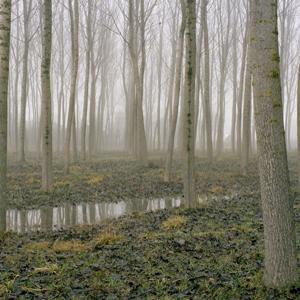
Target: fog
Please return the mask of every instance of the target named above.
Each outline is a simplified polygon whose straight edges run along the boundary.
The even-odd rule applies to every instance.
[[[126,129],[126,100],[124,84],[128,90],[131,63],[128,51],[127,4],[123,1],[92,1],[93,11],[91,18],[92,45],[88,46],[87,35],[87,27],[88,1],[79,1],[79,55],[78,78],[76,84],[76,103],[75,108],[76,146],[80,149],[86,73],[86,55],[88,47],[92,47],[96,71],[95,98],[96,132],[90,137],[97,140],[97,152],[112,150],[126,151],[125,133]],[[145,37],[146,49],[146,63],[144,85],[144,96],[143,106],[148,150],[166,150],[169,130],[170,103],[170,84],[174,85],[174,69],[172,69],[172,48],[178,39],[180,7],[177,1],[146,1],[145,5],[146,17]],[[247,18],[246,1],[210,1],[208,5],[208,24],[211,65],[211,101],[213,142],[216,147],[220,114],[221,71],[223,67],[223,74],[225,96],[224,109],[224,148],[231,148],[232,133],[237,124],[233,124],[232,113],[235,109],[233,105],[233,81],[237,80],[237,90],[240,86],[243,44]],[[71,74],[71,36],[68,3],[64,1],[53,1],[53,44],[51,74],[54,148],[56,155],[63,150],[69,102]],[[296,85],[299,51],[299,4],[295,1],[280,1],[279,13],[281,62],[284,99],[284,114],[288,148],[295,147]],[[40,150],[41,90],[40,70],[41,58],[41,2],[32,0],[28,28],[29,35],[28,56],[28,75],[26,103],[26,118],[25,150],[31,153]],[[23,78],[24,50],[24,22],[23,5],[19,0],[13,4],[9,115],[9,152],[16,153],[20,144],[21,90]],[[198,26],[197,35],[197,51],[199,84],[197,84],[199,107],[197,149],[203,149],[203,107],[203,83],[204,61],[200,11],[200,3],[197,3]],[[89,136],[90,108],[88,103],[87,122],[87,136]],[[90,78],[88,96],[91,97],[91,76]],[[254,133],[253,112],[251,126]],[[160,138],[162,145],[157,145]]]

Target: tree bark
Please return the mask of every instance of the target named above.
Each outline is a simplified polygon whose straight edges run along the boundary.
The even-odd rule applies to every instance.
[[[245,79],[244,101],[243,110],[243,132],[242,141],[241,164],[241,169],[243,174],[246,174],[247,172],[248,165],[249,161],[249,156],[251,140],[251,111],[252,89],[252,84],[251,61],[251,49],[248,45],[247,58],[247,63]]]
[[[52,0],[44,0],[43,5],[43,16],[42,51],[41,73],[42,93],[42,128],[43,132],[42,137],[43,137],[42,148],[42,188],[47,191],[51,189],[52,185],[52,114],[51,97],[50,74],[51,63],[52,43]]]
[[[1,0],[0,3],[0,59],[1,62],[0,67],[0,232],[6,231],[6,218],[7,196],[7,133],[8,117],[7,113],[8,101],[8,82],[9,74],[10,40],[11,16],[11,0]]]
[[[195,145],[195,127],[194,123],[195,119],[195,89],[196,67],[196,4],[195,0],[187,0],[186,3],[187,22],[186,29],[186,50],[185,73],[184,98],[184,134],[183,138],[184,144],[184,195],[188,205],[191,206],[195,203],[195,184],[194,167]]]
[[[298,278],[297,270],[295,224],[293,209],[293,200],[290,189],[283,119],[283,109],[280,76],[277,13],[277,0],[251,0],[251,6],[251,23],[254,33],[251,37],[251,42],[256,59],[253,65],[254,96],[259,166],[264,229],[265,259],[265,274],[264,279],[266,286],[280,288],[293,284]]]
[[[298,187],[300,190],[300,66],[299,64],[298,73],[297,91],[297,137],[298,149],[297,153],[298,155],[297,159],[298,163]]]

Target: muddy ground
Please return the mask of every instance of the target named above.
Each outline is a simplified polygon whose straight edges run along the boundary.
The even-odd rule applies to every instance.
[[[11,299],[190,299],[300,299],[300,281],[287,290],[266,289],[262,284],[263,268],[263,230],[259,196],[258,175],[255,160],[251,162],[249,175],[245,176],[240,175],[238,161],[229,156],[211,165],[201,159],[197,159],[197,188],[199,193],[218,195],[220,200],[210,202],[196,209],[182,208],[121,217],[120,219],[107,221],[98,226],[79,226],[66,231],[23,234],[19,235],[8,233],[0,237],[0,298]],[[85,201],[116,201],[133,198],[173,196],[180,195],[182,190],[180,164],[176,161],[174,182],[167,184],[163,182],[162,159],[154,158],[149,167],[143,167],[133,161],[120,159],[96,161],[89,164],[77,164],[72,167],[70,176],[63,176],[60,165],[56,166],[54,191],[49,194],[40,192],[39,167],[29,164],[22,168],[11,165],[9,185],[11,190],[10,199],[11,206],[20,208],[37,207],[47,204],[53,206],[68,201],[75,203]],[[298,199],[295,205],[298,253],[300,253],[300,207]],[[293,191],[296,191],[295,160],[290,161]],[[237,194],[232,199],[225,196],[233,193]]]

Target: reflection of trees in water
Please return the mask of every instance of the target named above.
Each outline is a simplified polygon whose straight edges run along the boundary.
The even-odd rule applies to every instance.
[[[71,225],[76,225],[77,223],[77,211],[76,207],[77,209],[76,205],[72,205],[71,208],[71,213],[72,211],[71,216]]]
[[[3,232],[7,231],[6,230],[6,211],[5,207],[4,207],[0,205],[0,233]]]
[[[87,211],[87,204],[82,204],[82,214],[83,224],[88,224]]]
[[[42,208],[39,210],[24,211],[26,210],[11,210],[6,213],[5,210],[0,210],[0,214],[2,222],[0,225],[0,232],[6,230],[6,229],[19,232],[25,232],[39,229],[44,230],[48,230],[59,229],[64,227],[68,227],[79,224],[79,222],[85,224],[96,224],[106,219],[118,217],[125,214],[129,214],[133,212],[145,212],[171,208],[180,206],[181,202],[181,198],[163,198],[159,199],[138,199],[125,201],[121,201],[117,203],[89,203],[78,205],[65,204],[61,207],[55,208]],[[7,219],[7,223],[3,222]]]
[[[46,230],[54,228],[53,227],[53,208],[43,208],[40,210],[41,222],[41,226],[42,230]]]
[[[93,224],[95,224],[96,220],[96,205],[95,203],[91,203],[89,206],[89,207],[90,223]]]
[[[28,222],[27,221],[27,215],[26,211],[22,210],[20,212],[20,232],[22,233],[26,231]]]

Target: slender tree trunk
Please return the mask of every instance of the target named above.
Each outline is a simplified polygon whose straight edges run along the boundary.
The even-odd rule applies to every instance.
[[[242,141],[241,164],[241,169],[243,174],[246,174],[247,172],[248,165],[249,161],[249,156],[251,140],[251,108],[252,90],[251,92],[252,86],[251,61],[251,49],[252,48],[248,47],[247,56],[247,64],[245,80],[244,100],[243,111],[243,132]]]
[[[87,39],[86,60],[86,72],[85,76],[84,97],[84,101],[82,118],[81,131],[81,152],[83,160],[87,159],[86,158],[86,138],[87,120],[88,104],[89,90],[90,68],[90,63],[91,57],[90,53],[91,39],[91,15],[92,5],[90,0],[88,3],[88,14],[86,22],[87,22],[87,31],[86,29]]]
[[[237,121],[236,127],[237,133],[237,152],[239,157],[241,157],[242,145],[242,110],[243,96],[245,81],[246,58],[247,51],[248,31],[249,30],[248,19],[247,21],[246,28],[244,36],[243,44],[242,57],[240,74],[239,89],[238,93],[237,114],[237,118],[236,123]]]
[[[233,86],[232,84],[233,91],[232,112],[231,133],[231,148],[233,153],[235,153],[236,149],[236,121],[237,113],[236,115],[237,109],[237,84],[238,60],[238,56],[237,49],[238,51],[238,46],[237,39],[238,41],[237,32],[237,28],[238,27],[234,26],[232,36],[233,41],[231,42],[233,43],[232,48],[232,66]],[[237,9],[235,6],[234,11],[234,23],[236,24],[238,20],[237,15]]]
[[[96,118],[95,116],[96,112],[96,68],[94,59],[94,50],[95,49],[91,48],[91,77],[90,98],[90,116],[89,120],[90,124],[89,129],[89,158],[91,159],[92,157],[95,153],[95,144]]]
[[[14,87],[14,131],[15,149],[17,154],[20,152],[18,151],[19,145],[19,116],[19,87],[19,82],[20,74],[19,76],[20,64],[20,59],[19,54],[20,56],[20,23],[18,19],[17,22],[17,27],[16,40],[17,38],[16,45],[16,55],[15,53],[16,59],[15,58],[16,64],[16,75]],[[16,3],[17,13],[18,16],[19,14],[19,3]]]
[[[175,81],[174,109],[172,116],[172,123],[169,134],[167,154],[165,171],[164,178],[165,182],[169,182],[171,178],[171,174],[173,158],[174,150],[175,136],[177,124],[179,107],[180,93],[181,89],[182,66],[184,47],[184,39],[186,24],[186,9],[185,5],[184,0],[181,0],[182,16],[182,21],[180,30],[179,37],[177,44],[178,44],[178,48],[176,58]]]
[[[11,0],[0,0],[0,41],[1,39],[0,48],[0,62],[1,60],[0,69],[0,232],[5,231],[6,227],[6,218],[7,196],[7,131],[8,117],[7,113],[8,99],[8,82],[9,74],[10,40],[11,16]]]
[[[204,103],[203,101],[204,111],[203,116],[205,120],[206,139],[206,143],[207,155],[209,162],[212,162],[213,158],[213,153],[212,130],[211,110],[210,79],[210,60],[209,39],[207,19],[207,8],[208,0],[202,0],[201,13],[202,11],[202,22],[204,37]]]
[[[64,170],[65,174],[69,174],[70,156],[70,147],[71,141],[72,127],[74,123],[75,113],[75,107],[76,89],[78,69],[78,62],[79,58],[78,51],[78,35],[79,17],[78,4],[78,0],[74,0],[74,8],[71,0],[69,0],[69,4],[71,24],[72,49],[72,70],[71,87],[69,104],[69,108],[67,124],[66,139],[65,143],[64,156],[64,164],[65,162]]]
[[[299,64],[298,74],[297,91],[297,134],[298,152],[298,158],[297,156],[298,164],[298,187],[300,190],[300,66]]]
[[[52,43],[52,0],[44,0],[43,5],[43,30],[42,53],[41,73],[42,93],[42,125],[43,131],[42,154],[42,188],[47,191],[51,189],[52,185],[52,116],[51,97],[50,74],[51,63]]]
[[[157,79],[158,91],[158,96],[157,101],[158,99],[157,112],[157,150],[160,151],[161,149],[161,119],[160,121],[161,115],[161,104],[162,78],[162,74],[163,44],[164,25],[165,13],[165,8],[163,8],[163,15],[160,27],[159,48],[159,56],[157,68],[158,68],[158,75]]]
[[[296,251],[295,223],[293,209],[293,198],[290,192],[290,188],[283,118],[283,111],[281,87],[278,43],[277,0],[251,0],[252,17],[251,24],[255,33],[250,37],[256,60],[253,66],[254,93],[259,166],[264,229],[265,259],[265,272],[264,281],[267,286],[279,288],[291,285],[298,280]]]
[[[61,19],[59,28],[60,36],[60,43],[59,52],[60,50],[59,62],[60,66],[59,67],[59,79],[60,85],[58,105],[57,124],[57,152],[59,155],[62,148],[61,147],[61,138],[63,132],[63,137],[64,137],[65,127],[65,122],[63,122],[63,126],[61,126],[62,121],[62,117],[64,121],[65,120],[64,109],[64,100],[65,96],[64,94],[65,74],[65,69],[64,48],[65,43],[64,40],[64,5],[61,6],[60,17]],[[62,139],[64,142],[64,138]]]
[[[192,206],[195,202],[195,184],[194,167],[195,145],[195,135],[194,137],[195,127],[194,123],[195,119],[195,89],[196,67],[196,4],[195,0],[187,0],[186,3],[187,20],[186,31],[186,50],[185,73],[184,100],[184,172],[184,196],[189,206]]]
[[[29,0],[23,0],[24,27],[24,46],[23,61],[23,65],[21,93],[21,103],[20,126],[20,131],[19,129],[20,136],[20,140],[19,159],[21,163],[25,163],[25,144],[26,122],[26,116],[27,96],[28,74],[28,67],[29,45],[30,41],[29,32],[29,22],[31,14],[32,6],[32,0],[28,1]]]
[[[141,19],[140,28],[141,50],[141,64],[139,72],[140,78],[137,90],[138,90],[137,123],[138,121],[138,158],[143,164],[147,164],[148,157],[147,148],[147,144],[145,131],[144,120],[143,108],[144,90],[144,79],[146,63],[146,54],[145,27],[146,23],[145,16],[144,0],[140,0],[140,9]]]

